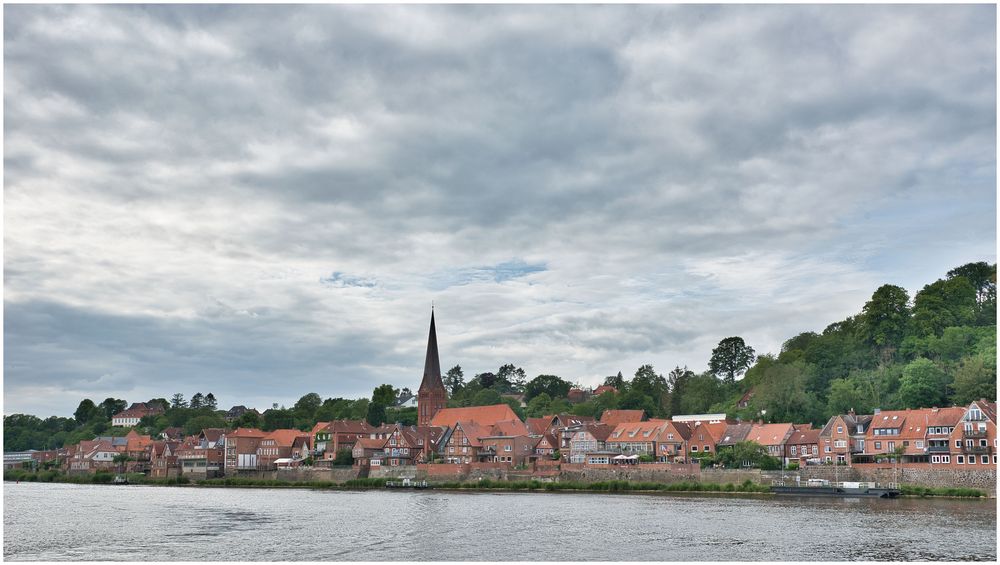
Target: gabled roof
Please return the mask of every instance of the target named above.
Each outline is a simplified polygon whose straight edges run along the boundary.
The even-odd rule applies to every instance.
[[[569,427],[571,426],[585,424],[589,422],[596,422],[595,418],[591,416],[581,416],[563,413],[561,414],[555,415],[562,427]]]
[[[221,437],[225,434],[226,430],[222,428],[204,428],[198,436],[210,442],[218,442]]]
[[[310,433],[311,435],[315,436],[318,432],[322,431],[330,425],[330,422],[317,422],[313,427]]]
[[[622,423],[641,422],[644,414],[643,410],[614,410],[608,409],[603,412],[600,418],[601,422],[612,426],[616,426]]]
[[[710,423],[702,421],[694,422],[682,422],[688,426],[693,437],[696,433],[700,435],[703,433],[708,435],[713,442],[719,442],[725,435],[729,424],[725,422],[720,422]],[[702,438],[698,441],[704,441]]]
[[[269,434],[267,432],[254,428],[239,428],[227,434],[227,437],[232,438],[244,437],[261,438]]]
[[[548,417],[532,418],[527,418],[526,423],[530,434],[535,435],[543,435],[556,418],[553,416],[546,416]]]
[[[368,433],[371,431],[371,427],[365,420],[350,420],[342,419],[329,422],[329,426],[331,433]]]
[[[510,420],[495,423],[490,433],[491,436],[502,436],[506,437],[519,436],[527,436],[529,432],[527,426],[519,420]]]
[[[798,430],[795,430],[786,443],[790,445],[793,444],[797,445],[802,444],[818,444],[821,430],[819,429],[802,429]]]
[[[625,442],[656,441],[659,433],[669,427],[667,421],[658,420],[644,422],[631,422],[621,423],[614,427],[606,441],[611,442]]]
[[[265,440],[274,440],[276,445],[283,447],[292,447],[296,439],[300,437],[304,437],[308,438],[308,434],[309,433],[294,429],[279,429],[271,432],[262,439]]]
[[[793,430],[793,425],[790,423],[778,423],[774,424],[753,425],[745,441],[753,441],[763,446],[776,445],[780,445],[784,443],[786,437],[790,435]]]
[[[461,408],[445,408],[438,411],[431,420],[430,425],[444,427],[454,427],[459,421],[466,422],[472,422],[480,425],[491,426],[501,421],[518,420],[517,416],[508,404],[496,404],[498,405]]]
[[[606,441],[611,435],[614,430],[614,427],[601,423],[591,421],[583,424],[581,431],[586,431],[592,435],[597,441]]]
[[[980,399],[970,403],[969,408],[973,405],[977,406],[986,417],[995,424],[997,423],[997,403],[995,402],[984,399]]]
[[[375,439],[367,437],[362,437],[364,438],[359,438],[355,444],[355,448],[360,447],[366,449],[381,449],[386,445],[388,438]]]
[[[943,427],[941,426],[953,427],[957,426],[961,420],[966,410],[965,406],[957,407],[935,408],[921,410],[926,417],[925,427]]]
[[[593,395],[598,396],[607,392],[617,393],[618,392],[616,388],[610,385],[602,385],[594,389]]]
[[[480,425],[474,422],[458,422],[455,426],[456,430],[460,429],[468,440],[468,446],[477,447],[481,446],[481,438],[488,437],[491,435],[492,426],[486,426]]]

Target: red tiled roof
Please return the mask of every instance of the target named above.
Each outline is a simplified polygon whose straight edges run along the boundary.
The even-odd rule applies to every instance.
[[[430,425],[442,427],[453,427],[459,422],[472,422],[480,425],[491,426],[501,421],[518,420],[517,416],[508,404],[496,404],[498,405],[461,408],[446,408],[439,410],[431,420]]]
[[[238,428],[232,432],[228,433],[227,436],[232,438],[241,437],[246,437],[261,438],[269,434],[268,433],[258,429],[254,428]]]
[[[330,422],[317,422],[311,430],[310,435],[315,436],[319,432],[326,428],[330,425]]]
[[[552,415],[547,417],[533,418],[527,418],[526,423],[530,433],[533,435],[543,435],[553,421]]]
[[[495,436],[526,436],[529,432],[527,426],[519,420],[510,420],[508,421],[498,422],[493,427],[490,435]]]
[[[380,449],[386,445],[388,438],[376,439],[366,437],[362,437],[364,438],[359,438],[355,444],[355,448],[360,447],[367,449]]]
[[[623,423],[637,422],[641,422],[644,414],[643,410],[609,410],[604,411],[600,418],[600,422],[613,426]]]
[[[616,393],[618,392],[616,388],[610,385],[601,385],[595,389],[593,393],[596,397],[606,392],[611,392]]]
[[[784,439],[793,429],[791,423],[779,423],[773,424],[754,425],[747,436],[745,441],[753,441],[763,446],[774,445],[781,445]]]
[[[820,432],[823,430],[817,429],[806,429],[804,430],[795,430],[789,440],[785,443],[789,445],[796,444],[796,445],[803,444],[819,444]]]
[[[621,423],[614,427],[613,431],[607,439],[608,442],[624,442],[647,441],[655,441],[659,433],[668,427],[667,422],[663,421],[649,421],[645,422],[631,422]]]
[[[294,429],[280,429],[272,431],[262,439],[267,440],[271,439],[275,441],[276,445],[283,447],[292,447],[296,439],[303,436],[308,437],[308,433]]]

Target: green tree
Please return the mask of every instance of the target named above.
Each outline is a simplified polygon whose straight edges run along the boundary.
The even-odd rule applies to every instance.
[[[186,408],[188,405],[184,398],[184,395],[180,393],[175,393],[171,399],[171,407],[176,408]]]
[[[499,393],[492,389],[483,389],[476,394],[472,399],[470,406],[487,406],[499,404],[501,403],[501,397]]]
[[[322,403],[321,397],[315,391],[304,395],[297,400],[292,409],[297,423],[307,423],[311,425],[316,421],[315,416]]]
[[[622,392],[626,385],[626,382],[620,370],[617,375],[611,376],[606,377],[603,384],[614,387],[617,391]]]
[[[913,311],[913,322],[919,336],[931,335],[940,336],[946,327],[955,326],[970,325],[975,319],[977,307],[976,300],[976,290],[965,277],[957,277],[947,280],[939,280],[924,287],[915,297]]]
[[[948,379],[946,374],[930,360],[922,358],[918,358],[904,367],[898,393],[899,403],[904,408],[923,408],[935,406],[945,406],[947,395]]]
[[[235,423],[235,427],[252,428],[260,428],[262,425],[261,417],[257,412],[247,411],[238,417]]]
[[[887,284],[878,288],[864,307],[860,319],[864,339],[870,344],[882,350],[898,347],[904,336],[910,319],[909,296],[905,289],[901,287]]]
[[[210,415],[202,415],[191,418],[184,426],[184,432],[188,435],[192,435],[200,433],[203,429],[212,428],[225,428],[225,423],[224,419],[217,415],[214,414]]]
[[[196,392],[191,398],[189,405],[190,408],[194,409],[198,409],[202,408],[204,400],[204,396],[200,392]]]
[[[373,426],[380,426],[386,422],[386,409],[384,405],[376,402],[371,402],[368,406],[366,418],[369,424]]]
[[[382,384],[374,389],[372,397],[372,404],[378,404],[384,407],[393,406],[398,398],[398,390],[389,384]]]
[[[128,403],[124,400],[112,398],[107,398],[99,405],[98,405],[102,412],[104,418],[110,420],[112,416],[126,409]]]
[[[551,397],[546,392],[542,392],[535,396],[529,401],[527,403],[527,415],[530,417],[540,417],[550,413]]]
[[[205,396],[204,401],[205,406],[213,410],[217,410],[217,401],[214,395],[210,392]]]
[[[456,365],[447,371],[442,380],[444,385],[451,394],[455,394],[464,384],[464,374],[460,365]]]
[[[698,414],[705,413],[709,407],[723,399],[722,383],[711,373],[706,373],[689,377],[682,394],[680,404],[680,414]]]
[[[857,385],[852,379],[835,379],[830,382],[828,395],[826,415],[844,414],[853,409],[857,414],[865,414],[870,413],[874,407],[868,397]]]
[[[95,420],[100,419],[103,415],[103,411],[89,399],[84,399],[78,406],[77,410],[74,413],[74,417],[79,424],[86,424]]]
[[[557,376],[543,374],[536,377],[525,385],[524,390],[526,401],[529,401],[539,395],[544,393],[550,398],[561,397],[565,397],[570,389],[571,384]]]
[[[967,357],[961,361],[954,375],[954,392],[953,401],[959,405],[966,405],[975,400],[983,398],[988,399],[997,399],[997,393],[996,354],[991,356],[979,355]]]
[[[526,375],[524,370],[520,367],[516,367],[512,364],[505,364],[498,369],[497,376],[498,381],[504,383],[508,389],[503,392],[523,392],[526,381]]]
[[[724,338],[713,351],[709,363],[709,368],[711,372],[722,379],[724,383],[731,384],[735,382],[737,376],[741,375],[752,366],[755,359],[755,352],[753,348],[746,344],[740,336]]]
[[[813,422],[821,419],[821,411],[814,396],[807,392],[806,385],[808,379],[806,363],[800,361],[790,365],[776,363],[767,368],[755,390],[751,403],[757,410],[766,410],[766,419],[771,422]]]
[[[265,431],[272,431],[278,429],[291,429],[295,428],[295,419],[293,411],[282,407],[279,409],[273,408],[265,411],[262,418],[262,429]]]
[[[966,264],[955,268],[947,272],[948,278],[963,277],[967,279],[976,291],[976,297],[977,303],[981,305],[991,303],[995,306],[996,296],[996,264],[990,265],[985,262],[975,262]]]
[[[682,414],[681,403],[688,381],[696,375],[685,366],[683,370],[679,365],[667,375],[667,384],[669,388],[669,397],[667,409],[667,415],[671,416]]]

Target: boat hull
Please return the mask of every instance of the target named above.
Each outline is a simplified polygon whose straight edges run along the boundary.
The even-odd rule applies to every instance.
[[[817,496],[850,497],[894,498],[900,494],[900,490],[887,488],[872,488],[866,487],[856,488],[834,487],[810,487],[788,486],[772,486],[771,491],[776,494],[799,496]]]

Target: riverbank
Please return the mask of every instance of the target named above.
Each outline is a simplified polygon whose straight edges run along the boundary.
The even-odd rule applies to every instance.
[[[574,481],[559,481],[545,482],[536,480],[510,481],[483,479],[477,481],[445,482],[430,483],[432,488],[453,491],[585,492],[592,493],[707,493],[722,494],[771,494],[770,487],[747,480],[739,484],[728,483],[724,484],[692,481],[669,483],[643,482],[619,480],[590,482]],[[260,479],[236,477],[192,480],[187,477],[178,477],[159,479],[147,477],[141,474],[128,474],[126,477],[131,485],[233,488],[293,488],[319,490],[385,489],[386,478],[358,478],[342,482],[324,481],[289,481],[274,479]],[[112,484],[115,475],[108,473],[98,473],[91,475],[67,475],[54,471],[31,472],[22,470],[9,470],[4,473],[4,481],[45,482],[80,484]],[[901,485],[902,496],[913,497],[983,498],[989,495],[979,489],[957,488],[935,488]]]

